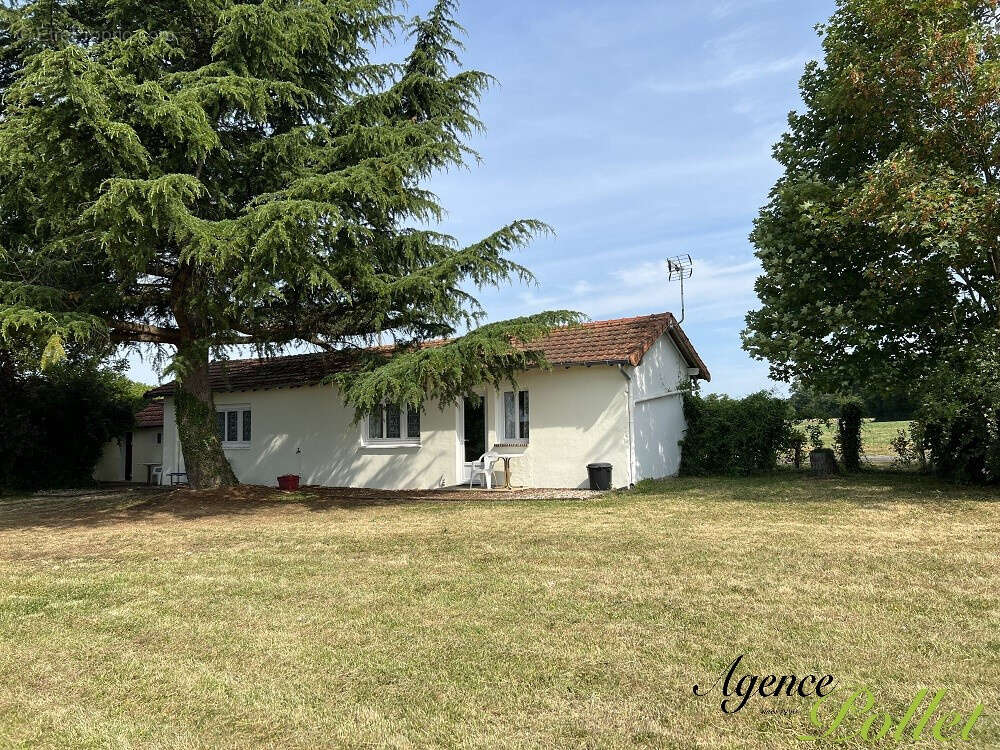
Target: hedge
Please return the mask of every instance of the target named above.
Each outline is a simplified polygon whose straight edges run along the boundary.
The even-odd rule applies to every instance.
[[[705,397],[693,393],[685,394],[684,407],[687,429],[684,439],[680,441],[682,452],[680,471],[682,475],[747,475],[770,472],[777,468],[780,455],[790,447],[792,439],[792,414],[787,401],[765,392],[759,392],[741,399],[734,399],[727,396],[713,395]]]

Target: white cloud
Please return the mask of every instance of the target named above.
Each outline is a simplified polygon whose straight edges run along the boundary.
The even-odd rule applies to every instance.
[[[804,53],[770,60],[747,63],[730,68],[724,75],[693,80],[669,80],[651,81],[647,83],[647,89],[662,94],[691,93],[725,89],[744,84],[769,76],[795,70],[802,70],[809,59]]]
[[[711,10],[711,14],[716,18],[725,18],[749,10],[755,10],[764,5],[774,4],[775,0],[723,0],[712,5]]]
[[[621,317],[670,310],[680,317],[680,292],[678,282],[668,282],[664,260],[636,262],[605,274],[601,282],[581,281],[559,288],[548,282],[543,294],[529,291],[516,295],[516,302],[513,310],[495,310],[499,318],[546,309],[569,309],[581,311],[594,319]],[[757,305],[757,299],[753,287],[760,270],[757,260],[737,260],[728,263],[721,259],[696,260],[694,276],[685,282],[685,294],[688,322],[700,324],[726,320],[742,320],[748,310]]]
[[[793,71],[801,71],[812,56],[802,49],[794,54],[786,54],[776,58],[773,53],[776,29],[773,24],[753,22],[739,25],[702,43],[706,54],[697,58],[693,69],[665,71],[659,77],[646,81],[644,89],[662,94],[697,93],[743,86],[765,78]],[[729,3],[727,7],[734,8],[735,4]]]
[[[700,323],[742,317],[756,302],[753,284],[760,272],[759,263],[755,260],[727,264],[716,260],[696,260],[694,274],[685,284],[685,297],[688,316]],[[610,308],[616,306],[627,313],[629,306],[660,310],[671,310],[680,315],[680,291],[678,282],[668,282],[663,261],[649,261],[630,268],[619,269],[614,275],[619,280],[619,291],[606,299],[601,306]]]

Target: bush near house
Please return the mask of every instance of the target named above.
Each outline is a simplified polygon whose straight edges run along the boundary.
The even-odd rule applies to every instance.
[[[777,468],[780,457],[793,443],[792,414],[787,401],[763,391],[740,399],[717,395],[702,396],[693,393],[684,395],[684,405],[687,429],[682,445],[681,475],[748,475],[773,471]]]
[[[133,427],[136,402],[136,385],[116,372],[85,365],[65,365],[53,368],[44,374],[19,372],[0,368],[0,470],[0,489],[60,487],[89,484],[105,443]]]

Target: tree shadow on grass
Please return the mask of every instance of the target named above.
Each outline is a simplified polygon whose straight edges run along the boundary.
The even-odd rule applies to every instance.
[[[399,491],[358,488],[303,487],[296,491],[283,491],[264,486],[242,485],[237,487],[214,490],[193,490],[189,488],[123,487],[41,493],[17,497],[0,497],[0,531],[35,528],[62,528],[96,526],[134,522],[166,522],[172,520],[195,520],[213,517],[234,517],[279,515],[305,511],[317,513],[340,510],[482,501],[494,504],[519,503],[538,499],[538,491],[470,491],[453,488],[426,491],[416,490]]]
[[[489,492],[448,489],[396,491],[353,488],[305,487],[290,493],[267,487],[244,485],[217,490],[126,486],[43,493],[17,497],[0,497],[0,532],[19,529],[84,527],[137,522],[160,523],[214,518],[258,516],[265,521],[268,516],[415,505],[451,504],[469,501],[485,501],[495,505],[549,503],[562,499],[544,491]],[[947,513],[958,503],[1000,503],[1000,489],[954,484],[911,472],[870,470],[817,480],[802,472],[782,471],[773,475],[741,478],[693,477],[641,483],[634,491],[609,493],[599,501],[606,505],[634,500],[667,504],[675,500],[759,504],[762,508],[813,504],[819,512],[837,512],[837,502],[866,510],[895,510],[904,505],[920,505]]]

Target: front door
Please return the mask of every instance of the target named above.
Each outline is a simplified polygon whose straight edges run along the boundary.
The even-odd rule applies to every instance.
[[[486,430],[486,412],[485,397],[478,396],[464,399],[462,420],[464,444],[464,460],[463,483],[470,482],[472,465],[486,452],[487,435]]]

